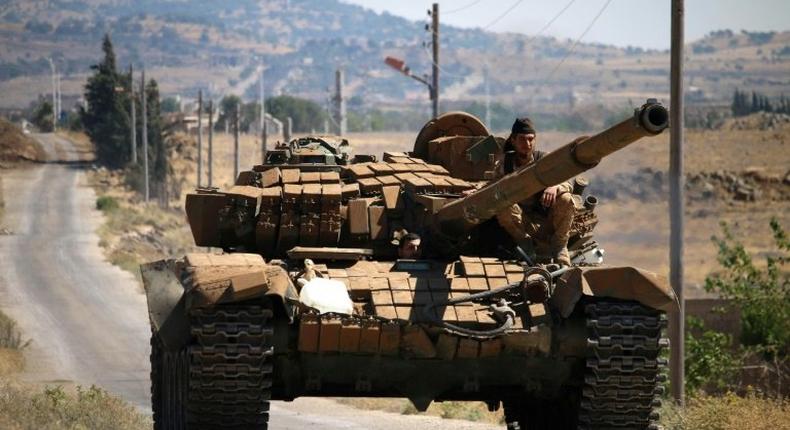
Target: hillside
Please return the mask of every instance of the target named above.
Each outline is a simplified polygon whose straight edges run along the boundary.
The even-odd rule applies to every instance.
[[[24,133],[19,127],[3,118],[0,118],[0,162],[37,161],[42,161],[46,160],[46,154],[39,144],[33,139]]]
[[[406,59],[417,74],[431,70],[429,52],[422,44],[431,38],[420,23],[333,0],[288,0],[265,2],[242,0],[229,3],[206,0],[4,0],[0,5],[0,88],[4,95],[0,107],[22,106],[50,88],[48,57],[67,73],[63,85],[64,94],[78,95],[90,65],[98,60],[101,36],[111,33],[121,66],[145,64],[151,76],[157,77],[165,94],[193,97],[199,88],[209,89],[217,96],[231,92],[253,97],[257,92],[254,76],[262,57],[266,67],[266,93],[298,95],[325,103],[337,67],[346,69],[348,92],[369,105],[427,109],[425,88],[387,68],[382,61],[387,54]],[[443,26],[441,33],[442,98],[450,109],[454,104],[484,97],[484,70],[488,63],[491,67],[489,87],[494,101],[524,109],[556,110],[594,103],[621,107],[651,96],[668,99],[668,52],[580,43],[558,70],[574,41],[543,37],[532,39],[524,35],[502,34]],[[789,88],[790,33],[735,33],[724,30],[689,44],[687,72],[691,103],[726,103],[736,87],[776,96]]]

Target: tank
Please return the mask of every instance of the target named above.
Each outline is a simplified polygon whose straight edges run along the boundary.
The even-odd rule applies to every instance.
[[[268,153],[267,163],[243,172],[230,190],[199,189],[186,197],[186,212],[196,245],[216,250],[142,265],[152,331],[151,348],[153,416],[156,428],[267,428],[270,400],[289,401],[301,396],[407,397],[422,412],[433,401],[483,401],[493,411],[503,407],[508,429],[607,428],[649,428],[655,424],[664,379],[665,314],[678,304],[665,278],[637,268],[604,266],[603,251],[593,237],[597,199],[584,191],[588,181],[579,175],[608,155],[644,137],[660,134],[668,125],[668,110],[651,99],[630,117],[597,135],[580,138],[550,153],[531,166],[499,178],[494,173],[504,145],[475,116],[451,112],[429,122],[419,134],[412,153],[387,152],[381,157],[351,155],[351,146],[320,138],[299,139]],[[496,223],[495,214],[551,185],[573,179],[576,211],[569,246],[572,266],[560,267],[547,256],[519,248]],[[399,258],[395,242],[409,232],[422,236],[422,256],[416,259]]]

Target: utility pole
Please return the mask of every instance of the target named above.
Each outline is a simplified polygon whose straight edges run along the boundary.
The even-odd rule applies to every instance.
[[[203,108],[202,103],[202,88],[198,94],[198,112],[197,116],[198,130],[198,135],[197,148],[198,152],[197,161],[197,187],[200,188],[202,184],[202,164],[203,166],[202,157],[202,112]]]
[[[260,80],[259,86],[260,116],[261,146],[262,156],[261,163],[265,164],[266,160],[267,146],[267,127],[265,115],[265,99],[264,76],[264,65],[261,63]]]
[[[434,2],[431,15],[432,19],[432,24],[431,28],[432,36],[433,61],[432,68],[432,82],[431,89],[433,117],[437,118],[439,114],[439,4]]]
[[[130,80],[130,100],[131,122],[131,162],[134,166],[137,164],[136,127],[136,110],[135,103],[134,84],[133,65],[130,64],[129,68]]]
[[[344,88],[344,75],[342,70],[338,69],[336,72],[336,93],[334,98],[335,104],[335,119],[337,126],[338,135],[343,136],[347,134],[346,106],[343,92]]]
[[[285,126],[283,129],[283,136],[286,144],[290,142],[292,134],[292,119],[291,117],[287,117]]]
[[[208,172],[207,184],[210,189],[213,185],[213,130],[214,126],[213,121],[214,113],[213,100],[209,99],[208,114],[209,118],[208,123]]]
[[[60,114],[62,110],[61,84],[60,71],[56,74],[56,78],[57,86],[56,84],[57,91],[56,104],[54,113],[55,117],[55,123],[58,124],[60,119]]]
[[[684,130],[683,84],[684,26],[684,0],[671,0],[671,47],[670,98],[670,161],[669,174],[670,196],[670,282],[678,298],[679,310],[670,314],[670,336],[671,344],[670,367],[671,390],[674,398],[680,405],[684,405],[684,334],[685,303],[683,291],[684,211],[684,181],[683,158]]]
[[[141,89],[142,97],[141,95],[142,133],[143,159],[144,181],[144,199],[145,203],[148,203],[150,198],[149,177],[148,135],[147,124],[147,100],[145,80],[145,70],[143,69],[141,73]]]
[[[489,69],[487,63],[484,67],[484,75],[485,97],[485,124],[490,130],[492,127],[491,123],[490,106],[490,98],[489,75]]]
[[[49,61],[51,69],[52,77],[51,76],[52,82],[52,107],[53,111],[52,126],[53,132],[55,132],[57,128],[56,116],[55,112],[57,101],[56,103],[57,95],[56,73],[56,69],[53,60],[49,57]]]
[[[239,149],[239,135],[240,131],[239,122],[240,110],[238,102],[235,106],[233,119],[234,123],[234,167],[233,184],[235,182],[240,170]]]

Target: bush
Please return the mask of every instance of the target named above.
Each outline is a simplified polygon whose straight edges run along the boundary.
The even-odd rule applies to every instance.
[[[16,322],[0,311],[0,348],[13,349],[20,349],[26,345],[22,340],[21,334],[17,328]]]
[[[784,266],[790,259],[790,240],[776,219],[772,219],[770,225],[777,250],[773,255],[766,256],[766,268],[756,266],[751,255],[746,251],[743,245],[734,238],[727,224],[722,223],[723,237],[718,239],[715,235],[712,239],[718,247],[718,261],[725,271],[707,277],[705,281],[705,289],[710,292],[716,292],[740,308],[742,313],[742,344],[757,349],[770,359],[779,358],[785,361],[790,344],[790,277]]]
[[[738,372],[742,362],[742,358],[733,352],[733,340],[731,335],[711,330],[704,330],[704,324],[700,318],[686,317],[687,330],[685,340],[685,386],[687,394],[692,394],[702,389],[711,389],[720,391],[730,387],[731,382]],[[695,336],[693,332],[701,332],[700,336]]]
[[[108,196],[101,196],[96,199],[96,208],[103,212],[109,212],[118,209],[119,205],[118,201],[114,197]]]

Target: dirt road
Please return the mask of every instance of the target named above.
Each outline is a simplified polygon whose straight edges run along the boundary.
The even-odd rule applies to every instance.
[[[99,213],[95,211],[95,196],[92,189],[83,184],[83,171],[79,166],[65,163],[80,160],[83,154],[68,141],[53,135],[35,135],[45,149],[51,160],[61,162],[12,171],[4,175],[6,213],[4,224],[14,234],[0,237],[0,293],[5,311],[18,322],[31,343],[26,352],[27,368],[23,378],[33,382],[95,384],[122,396],[141,408],[148,408],[148,335],[144,296],[132,276],[105,261],[95,231],[101,220]]]
[[[83,167],[68,162],[87,158],[85,154],[68,141],[53,135],[36,135],[54,163],[2,173],[6,210],[4,224],[13,234],[0,237],[0,307],[17,321],[31,344],[26,351],[27,363],[24,379],[39,383],[97,385],[124,398],[145,411],[150,411],[148,371],[149,336],[144,295],[132,276],[105,261],[95,231],[101,222],[101,216],[95,209],[95,193],[84,182]],[[325,399],[299,399],[292,403],[272,402],[270,428],[274,430],[297,430],[319,425],[324,429],[410,430],[414,429],[492,429],[501,427],[425,416],[408,416],[382,412],[365,412]]]

